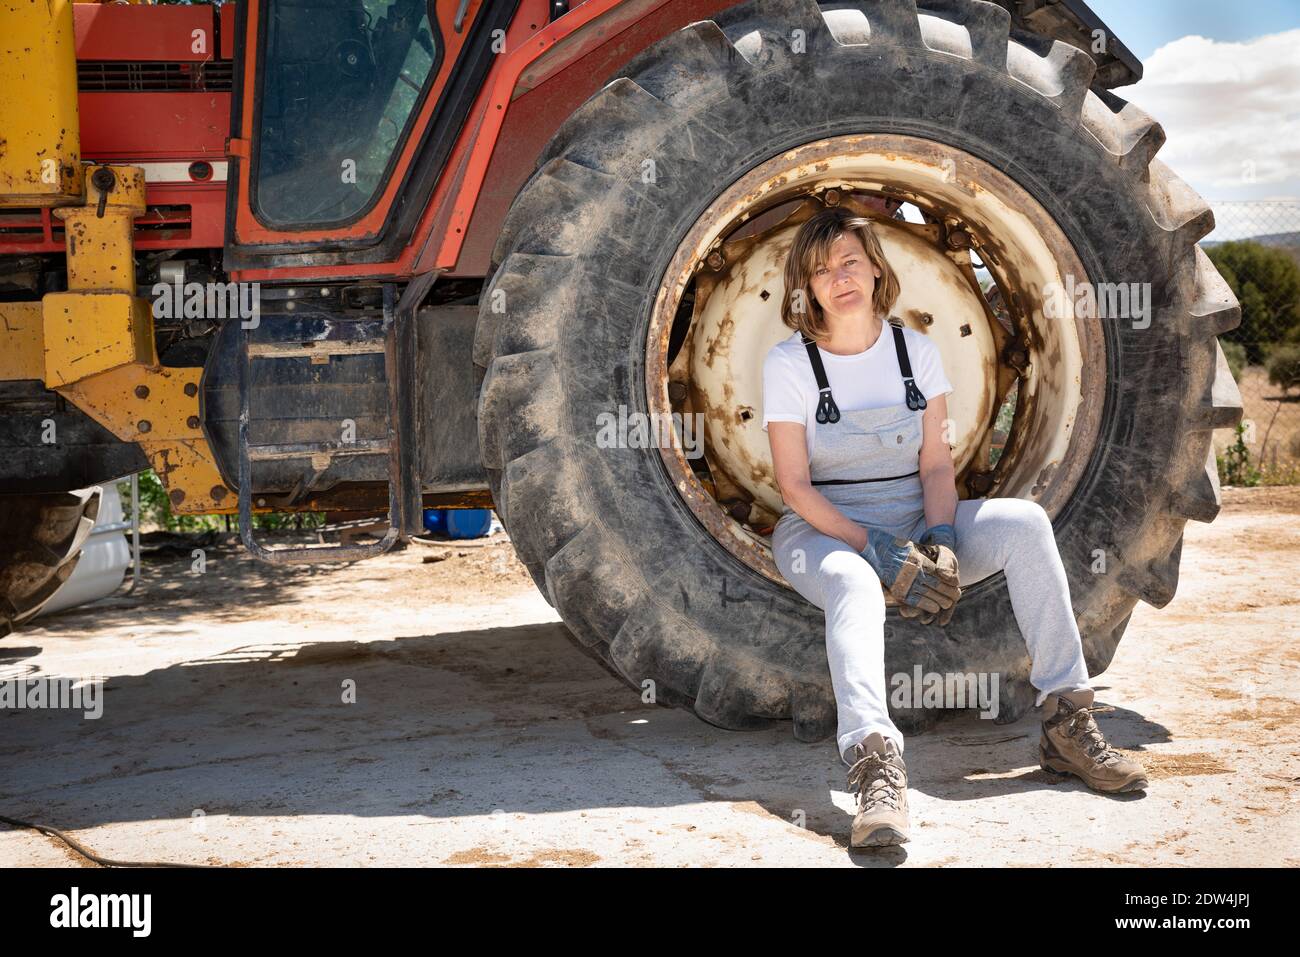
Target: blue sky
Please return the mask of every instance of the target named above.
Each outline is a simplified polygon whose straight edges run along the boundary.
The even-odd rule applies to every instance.
[[[1300,0],[1089,0],[1089,4],[1111,31],[1144,62],[1143,81],[1114,91],[1159,121],[1168,138],[1158,157],[1216,207],[1216,239],[1232,238],[1224,232],[1300,231],[1300,208],[1259,207],[1259,216],[1276,219],[1277,230],[1264,229],[1250,222],[1232,223],[1233,215],[1243,214],[1239,205],[1217,213],[1220,203],[1239,201],[1300,200]]]
[[[1240,41],[1300,27],[1300,0],[1133,0],[1088,0],[1088,5],[1129,49],[1144,62],[1160,46],[1189,34],[1196,34],[1221,41]]]

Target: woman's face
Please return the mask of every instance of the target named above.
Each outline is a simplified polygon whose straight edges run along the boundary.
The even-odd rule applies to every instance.
[[[831,249],[830,262],[816,263],[809,281],[813,295],[828,318],[857,316],[868,318],[872,315],[872,299],[876,279],[880,276],[880,271],[868,258],[861,242],[854,233],[847,233],[835,239]]]

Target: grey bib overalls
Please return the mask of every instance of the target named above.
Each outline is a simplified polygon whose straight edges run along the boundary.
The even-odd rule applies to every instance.
[[[835,406],[816,345],[804,338],[821,396],[817,410],[818,430],[809,466],[812,483],[845,515],[861,525],[885,529],[900,537],[911,539],[919,521],[924,531],[924,512],[918,462],[922,439],[922,416],[927,404],[913,380],[901,323],[891,318],[888,328],[892,331],[907,396],[904,402],[880,408],[842,412]],[[774,548],[779,534],[791,532],[795,523],[807,524],[787,506],[773,531]]]
[[[803,597],[825,611],[827,656],[838,713],[837,748],[846,765],[852,747],[873,731],[895,740],[903,749],[903,737],[888,715],[884,629],[887,608],[881,582],[868,562],[848,544],[815,528],[787,505],[772,532],[773,557],[782,575]],[[809,466],[811,484],[851,521],[915,541],[926,529],[923,486],[918,471],[926,401],[913,380],[900,320],[889,319],[905,387],[906,401],[880,408],[841,412],[835,405],[815,343],[805,340],[820,396],[816,412],[818,427]],[[1053,691],[1090,688],[1065,574],[1048,514],[1034,501],[1016,498],[958,500],[953,523],[956,533],[960,584],[964,587],[1003,570],[1018,624],[1032,662],[1030,681],[1039,690],[1038,705]],[[924,650],[907,643],[890,647],[890,672],[910,675],[914,666],[926,660]]]

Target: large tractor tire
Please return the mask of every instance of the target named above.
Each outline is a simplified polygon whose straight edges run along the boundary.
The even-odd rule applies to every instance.
[[[498,511],[522,561],[582,647],[656,702],[687,707],[720,728],[752,729],[790,718],[798,740],[819,741],[835,731],[835,709],[824,648],[824,614],[770,573],[770,553],[724,526],[731,519],[657,448],[604,448],[595,440],[599,415],[649,410],[665,388],[656,315],[719,245],[684,246],[711,217],[763,196],[835,171],[837,144],[887,144],[854,154],[860,163],[895,163],[907,151],[948,171],[932,183],[952,209],[998,189],[1044,214],[1041,228],[1093,283],[1150,283],[1150,324],[1123,318],[1084,318],[1072,367],[1053,338],[1068,322],[1044,323],[1042,309],[1017,302],[1038,324],[1018,340],[1023,423],[1036,427],[1019,454],[1021,467],[1052,439],[1075,443],[1035,465],[1031,479],[995,486],[990,495],[1026,495],[1045,505],[1064,562],[1090,674],[1107,668],[1138,599],[1161,608],[1175,595],[1185,521],[1212,521],[1221,506],[1211,432],[1240,421],[1240,398],[1216,337],[1240,323],[1239,306],[1196,242],[1214,227],[1209,206],[1154,156],[1165,138],[1158,124],[1108,91],[1089,89],[1095,66],[1087,54],[1059,42],[1012,41],[1006,10],[977,0],[908,0],[819,5],[811,0],[754,0],[680,30],[642,53],[575,112],[549,143],[507,218],[483,292],[474,355],[481,379],[478,419],[481,451]],[[886,614],[886,672],[995,672],[1001,675],[999,723],[1015,720],[1033,704],[1029,662],[1002,572],[968,587],[945,629]],[[1012,239],[985,238],[982,257],[1029,277],[1032,257],[1016,258]],[[746,288],[756,308],[780,290],[780,271],[770,269]],[[926,728],[940,712],[900,707],[893,714],[905,730]],[[1045,409],[1070,390],[1075,389],[1057,420],[1036,419],[1028,393]],[[713,345],[740,336],[741,315]],[[1029,281],[1012,298],[1042,293]],[[900,193],[924,205],[920,190]]]
[[[5,496],[0,499],[0,637],[4,637],[35,616],[72,573],[80,559],[82,547],[96,522],[102,492],[98,486],[72,492],[24,496]]]

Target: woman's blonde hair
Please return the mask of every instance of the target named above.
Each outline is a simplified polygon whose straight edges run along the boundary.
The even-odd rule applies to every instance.
[[[787,256],[784,269],[785,291],[781,307],[782,320],[788,326],[815,340],[823,339],[828,332],[824,314],[811,289],[811,279],[818,264],[829,264],[832,244],[841,236],[850,233],[856,234],[863,245],[867,259],[881,271],[880,277],[876,278],[872,301],[875,313],[882,318],[888,317],[900,293],[900,286],[896,274],[887,261],[868,218],[856,215],[844,207],[833,207],[816,213],[799,227]]]

